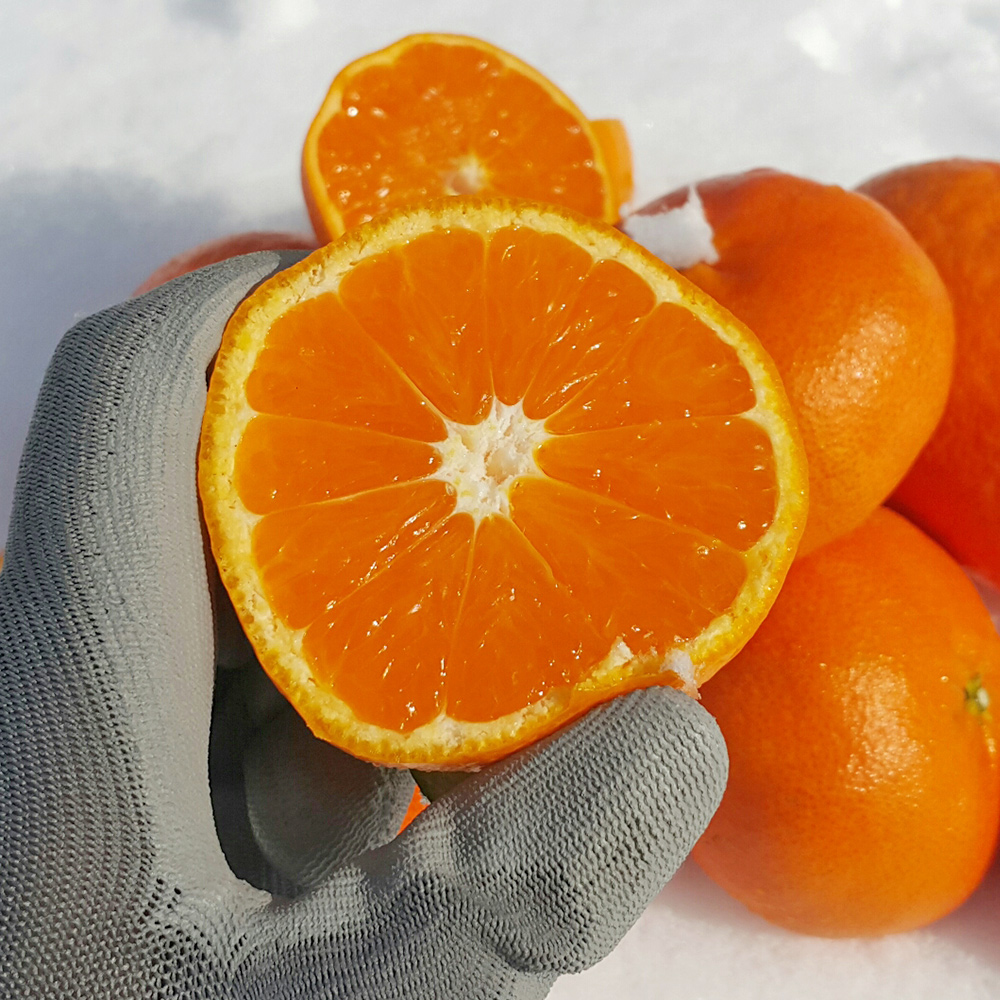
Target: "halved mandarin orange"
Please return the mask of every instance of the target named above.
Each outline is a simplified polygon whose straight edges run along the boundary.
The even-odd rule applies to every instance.
[[[578,107],[543,75],[509,53],[476,38],[446,34],[416,34],[351,63],[336,76],[307,134],[302,159],[303,190],[316,234],[325,242],[389,209],[448,195],[510,196],[557,204],[611,223],[632,191],[631,157],[624,128],[618,120],[589,121]]]
[[[317,735],[369,761],[425,769],[467,768],[504,757],[620,692],[656,684],[695,687],[743,647],[775,599],[804,526],[807,473],[802,446],[776,369],[751,332],[695,287],[616,230],[566,211],[530,203],[455,198],[392,213],[359,227],[258,287],[228,323],[211,380],[200,448],[199,484],[209,535],[223,580],[264,668]]]

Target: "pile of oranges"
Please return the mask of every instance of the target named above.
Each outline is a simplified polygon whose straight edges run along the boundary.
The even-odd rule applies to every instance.
[[[855,193],[766,170],[708,181],[694,188],[714,236],[715,260],[687,266],[683,272],[748,323],[775,359],[796,412],[809,458],[810,514],[799,557],[767,619],[739,656],[701,690],[704,705],[718,720],[730,749],[731,777],[722,805],[696,849],[695,858],[711,877],[750,908],[786,928],[833,936],[882,934],[921,926],[957,907],[978,884],[994,856],[1000,812],[1000,727],[990,700],[1000,685],[1000,641],[979,596],[958,562],[1000,587],[1000,441],[1000,405],[994,387],[1000,374],[1000,261],[991,247],[1000,233],[1000,164],[954,160],[901,168],[870,180]],[[681,190],[639,211],[644,214],[671,213],[693,196]]]
[[[694,853],[704,871],[754,911],[787,928],[831,936],[883,934],[922,926],[955,908],[975,889],[991,862],[1000,825],[1000,722],[990,700],[1000,692],[1000,638],[963,565],[1000,587],[1000,396],[1000,164],[955,160],[897,169],[850,191],[766,169],[704,181],[619,218],[632,189],[628,145],[619,122],[591,122],[545,78],[510,55],[475,39],[424,34],[360,59],[337,75],[305,142],[302,178],[319,251],[254,294],[230,322],[209,395],[199,481],[216,560],[264,666],[317,733],[379,763],[434,768],[477,767],[569,722],[596,701],[651,683],[696,687],[728,742],[732,768],[724,801]],[[313,238],[261,234],[169,266],[152,281],[249,247],[311,246]],[[702,248],[675,238],[694,218]],[[666,254],[667,268],[623,232]],[[377,686],[360,661],[378,664]]]

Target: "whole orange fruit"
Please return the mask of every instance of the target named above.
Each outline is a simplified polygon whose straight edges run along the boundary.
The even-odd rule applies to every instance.
[[[764,918],[793,930],[827,936],[880,935],[919,927],[953,910],[973,891],[991,862],[1000,818],[999,728],[988,697],[1000,691],[1000,638],[972,583],[944,550],[895,512],[880,507],[861,527],[795,563],[769,616],[742,652],[701,690],[705,707],[716,716],[730,750],[730,780],[721,806],[693,854],[712,879]]]
[[[862,195],[768,169],[703,181],[696,186],[712,241],[700,263],[680,258],[682,273],[745,322],[757,335],[779,369],[802,432],[810,468],[810,513],[799,556],[859,525],[895,488],[936,426],[944,407],[952,373],[954,336],[950,298],[932,263],[904,228],[886,210]],[[668,230],[672,209],[691,210],[689,188],[652,202],[623,224],[625,229],[656,252],[654,223],[646,217],[659,215]]]
[[[869,180],[860,189],[886,206],[906,227],[934,262],[953,299],[956,325],[955,378],[942,421],[889,502],[943,544],[958,560],[1000,585],[1000,433],[1000,163],[955,159],[899,168]]]
[[[226,236],[203,243],[177,254],[155,270],[131,294],[137,296],[191,271],[240,255],[264,250],[315,249],[318,244],[316,238],[311,235],[279,231],[251,231]]]

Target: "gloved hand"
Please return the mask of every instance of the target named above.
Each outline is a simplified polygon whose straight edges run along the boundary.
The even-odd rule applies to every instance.
[[[206,559],[198,514],[195,459],[209,364],[231,310],[257,282],[301,255],[262,253],[212,266],[77,324],[60,344],[44,381],[24,452],[0,585],[0,998],[29,998],[405,998],[409,1000],[544,997],[558,975],[584,969],[608,953],[680,864],[716,809],[726,780],[727,758],[717,726],[693,700],[670,689],[640,691],[600,707],[562,733],[481,772],[433,804],[403,835],[393,840],[413,788],[409,774],[361,763],[314,739],[257,668]]]

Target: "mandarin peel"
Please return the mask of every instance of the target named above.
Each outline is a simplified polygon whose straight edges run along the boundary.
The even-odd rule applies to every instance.
[[[1000,260],[996,252],[1000,231],[1000,162],[954,158],[897,167],[866,181],[857,190],[884,205],[902,223],[930,257],[949,292],[954,306],[956,333],[954,378],[944,413],[926,445],[887,502],[924,529],[964,565],[1000,587],[1000,523],[995,514],[1000,491],[1000,463],[997,431],[1000,426],[1000,397],[995,390],[1000,376],[1000,342],[996,304],[1000,295]]]
[[[973,892],[994,855],[1000,813],[1000,766],[996,721],[983,694],[1000,678],[1000,640],[986,608],[958,564],[914,526],[886,508],[878,508],[861,527],[796,562],[767,618],[745,649],[702,691],[705,706],[717,719],[730,751],[729,781],[723,801],[692,856],[715,882],[759,915],[790,930],[833,937],[879,935],[914,930],[954,910]]]

